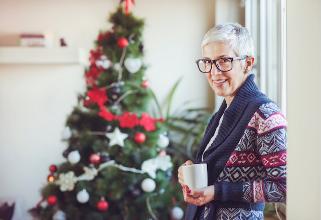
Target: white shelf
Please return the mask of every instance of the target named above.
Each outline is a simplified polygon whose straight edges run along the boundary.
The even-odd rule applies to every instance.
[[[66,47],[58,48],[53,48],[31,47],[0,47],[0,64],[76,64],[87,65],[88,55],[89,55],[88,51],[82,48],[70,48]]]

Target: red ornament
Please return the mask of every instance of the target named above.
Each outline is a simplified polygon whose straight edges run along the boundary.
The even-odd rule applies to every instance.
[[[56,204],[57,202],[57,197],[54,195],[50,195],[47,199],[47,203],[52,206]]]
[[[120,2],[125,2],[125,14],[128,15],[132,6],[133,4],[134,6],[135,2],[134,0],[123,0]]]
[[[101,158],[99,154],[91,154],[90,158],[90,162],[95,165],[99,164],[101,162]]]
[[[124,48],[128,46],[128,40],[126,38],[122,37],[117,40],[117,44],[120,48]]]
[[[53,173],[57,171],[57,166],[55,165],[50,165],[49,170],[49,171]]]
[[[142,87],[144,88],[148,88],[149,86],[149,81],[148,80],[144,80],[141,84]]]
[[[145,142],[146,138],[146,135],[145,134],[141,132],[137,132],[134,137],[135,142],[140,144]]]
[[[107,211],[109,206],[108,202],[104,200],[106,199],[102,198],[101,199],[99,202],[97,202],[96,206],[99,211]]]

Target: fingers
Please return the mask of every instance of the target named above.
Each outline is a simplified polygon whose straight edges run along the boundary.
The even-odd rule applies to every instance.
[[[184,189],[184,201],[191,204],[199,206],[201,206],[213,200],[214,198],[214,186],[212,185],[201,189],[195,190],[191,190],[187,191],[188,187]],[[213,191],[212,189],[213,187]]]
[[[198,197],[194,197],[188,194],[185,194],[184,197],[184,201],[191,204],[195,205],[200,206],[204,205],[206,202],[205,198],[204,196]]]
[[[200,197],[204,197],[205,196],[204,191],[201,191],[191,190],[190,195],[195,198]]]
[[[182,166],[194,164],[193,163],[191,160],[187,160],[185,163],[178,168],[178,180],[181,185],[185,185],[184,182],[183,174],[182,170]]]
[[[181,185],[184,185],[184,181],[182,169],[183,168],[179,167],[178,172],[178,180]]]

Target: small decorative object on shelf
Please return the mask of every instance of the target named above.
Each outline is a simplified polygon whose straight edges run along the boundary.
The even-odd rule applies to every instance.
[[[21,34],[20,35],[20,46],[27,47],[45,47],[46,43],[45,36],[43,34],[31,33],[23,33]]]
[[[66,47],[67,45],[67,44],[64,38],[60,38],[59,42],[60,40],[60,46],[62,47]]]

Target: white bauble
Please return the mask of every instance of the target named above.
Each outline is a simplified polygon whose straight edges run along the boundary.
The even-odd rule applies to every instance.
[[[102,56],[101,59],[96,61],[97,68],[98,67],[100,67],[104,69],[108,69],[112,64],[113,63],[109,60],[108,60],[106,56]]]
[[[121,63],[117,63],[113,65],[113,67],[117,72],[118,70],[118,72],[122,70],[122,68],[120,64]]]
[[[40,203],[40,207],[42,207],[44,209],[48,207],[48,204],[46,200],[45,200]]]
[[[162,134],[160,134],[157,142],[157,145],[162,148],[166,148],[169,144],[169,139],[166,135]]]
[[[142,187],[143,191],[147,192],[151,192],[155,190],[156,186],[156,184],[154,180],[150,178],[147,178],[143,180],[141,184],[141,189]]]
[[[135,73],[141,68],[142,64],[142,60],[139,58],[126,58],[125,62],[124,63],[125,66],[127,70],[131,73]]]
[[[72,135],[72,133],[69,127],[65,127],[63,131],[62,136],[63,140],[65,140],[69,139]]]
[[[89,196],[88,192],[84,189],[80,191],[77,193],[77,201],[80,203],[84,203],[88,202],[89,198]]]
[[[58,212],[57,210],[53,216],[52,220],[66,220],[66,216],[64,212],[60,210],[58,210]]]
[[[173,220],[179,220],[183,218],[184,214],[183,210],[179,207],[177,206],[175,207],[171,210],[171,216]]]
[[[68,155],[68,160],[71,164],[75,164],[79,162],[80,160],[80,155],[78,151],[76,149],[75,151],[71,151]]]

